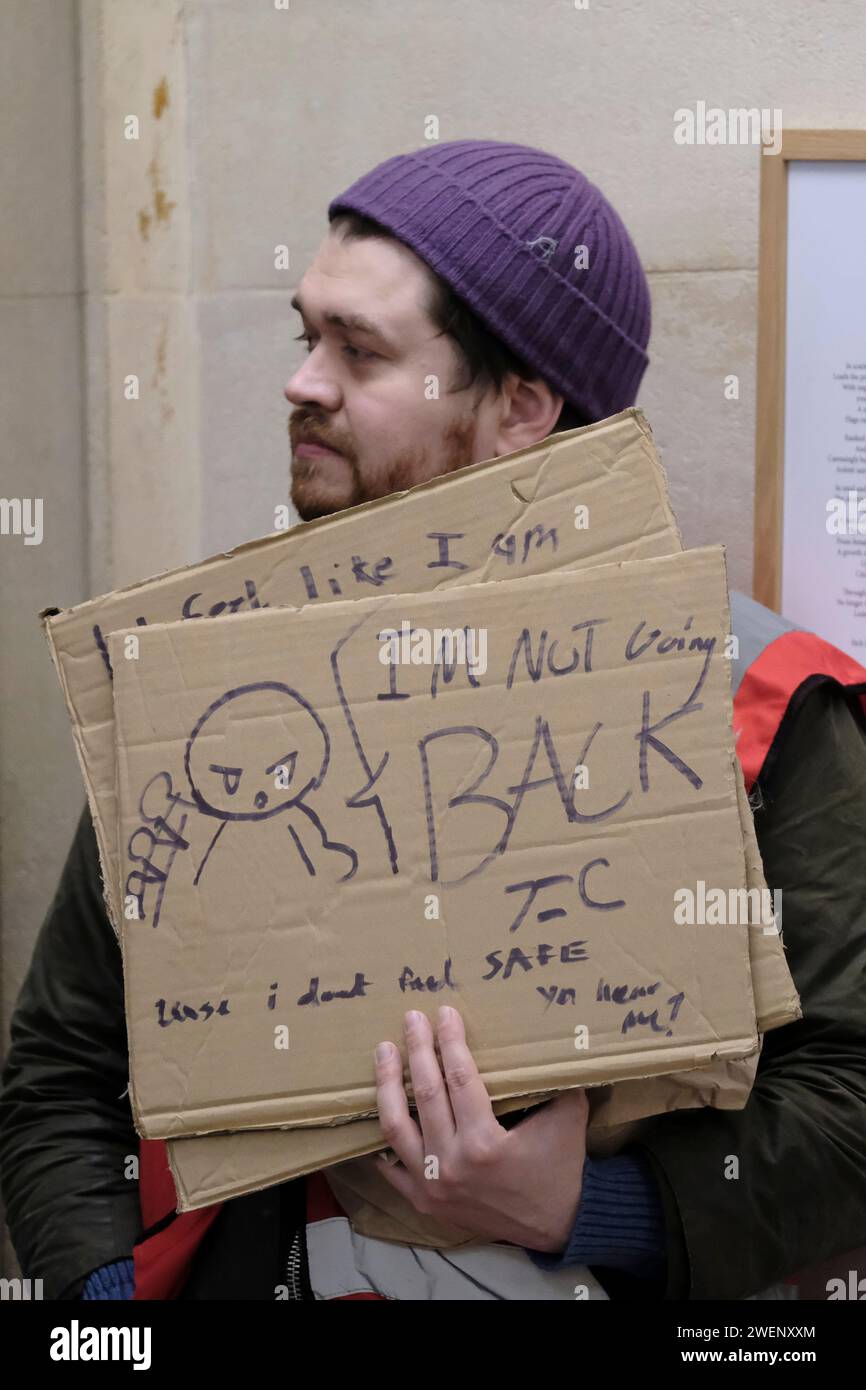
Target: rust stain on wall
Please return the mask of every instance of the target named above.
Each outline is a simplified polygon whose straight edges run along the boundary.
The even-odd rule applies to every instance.
[[[155,366],[151,386],[159,394],[160,402],[161,424],[166,426],[175,415],[175,408],[170,404],[166,382],[167,365],[168,324],[166,321],[160,330],[156,345]]]
[[[156,354],[155,369],[151,384],[153,388],[158,388],[161,380],[165,377],[166,369],[168,324],[163,324],[158,337],[156,348]]]
[[[169,95],[167,81],[164,76],[154,90],[153,99],[153,114],[156,119],[160,119],[163,112],[169,104]]]
[[[154,211],[156,219],[163,222],[170,221],[171,212],[176,206],[175,201],[168,201],[164,190],[160,185],[161,179],[156,156],[149,163],[147,171],[152,183]]]
[[[155,155],[147,167],[147,172],[152,188],[152,210],[140,209],[138,213],[139,232],[143,240],[148,241],[152,222],[167,224],[170,222],[173,209],[177,206],[176,202],[168,199],[162,186],[157,156]]]

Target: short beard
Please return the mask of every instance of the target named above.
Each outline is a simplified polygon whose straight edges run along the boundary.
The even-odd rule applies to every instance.
[[[475,417],[470,414],[452,422],[445,430],[435,467],[427,450],[422,447],[403,452],[388,464],[373,486],[365,485],[354,455],[346,453],[344,457],[350,469],[352,482],[349,499],[338,505],[330,501],[325,494],[317,494],[315,482],[315,459],[292,459],[291,501],[302,521],[308,521],[406,490],[431,478],[451,473],[472,463],[476,424]]]

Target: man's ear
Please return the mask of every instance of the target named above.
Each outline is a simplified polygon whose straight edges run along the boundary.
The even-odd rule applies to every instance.
[[[500,400],[500,413],[497,431],[495,456],[499,457],[529,446],[547,437],[553,430],[565,400],[541,378],[528,379],[509,372],[502,384]]]

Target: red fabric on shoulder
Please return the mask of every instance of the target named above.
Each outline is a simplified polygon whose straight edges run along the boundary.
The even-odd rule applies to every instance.
[[[305,1186],[306,1198],[306,1218],[308,1223],[346,1215],[333,1193],[327,1181],[324,1171],[317,1171],[306,1176]]]
[[[134,1247],[135,1300],[163,1300],[177,1297],[187,1277],[197,1248],[221,1209],[222,1202],[198,1210],[177,1215],[170,1223]],[[165,1141],[141,1139],[139,1143],[139,1195],[143,1226],[146,1231],[176,1213],[177,1198]]]
[[[170,1169],[166,1141],[139,1139],[139,1196],[143,1228],[148,1230],[176,1210],[177,1199],[174,1181]]]
[[[747,790],[751,789],[759,774],[793,696],[803,682],[816,675],[827,676],[845,687],[866,687],[866,670],[852,658],[814,634],[792,630],[781,635],[765,647],[745,673],[733,702],[736,750],[742,766]],[[866,694],[859,695],[866,711]]]
[[[133,1248],[135,1279],[134,1300],[168,1300],[177,1298],[185,1283],[198,1247],[221,1209],[222,1203],[178,1215],[173,1222]]]

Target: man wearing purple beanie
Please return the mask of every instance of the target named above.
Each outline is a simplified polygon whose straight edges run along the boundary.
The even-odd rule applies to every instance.
[[[558,157],[526,147],[490,141],[457,141],[388,159],[329,204],[330,230],[292,301],[301,314],[310,357],[287,385],[285,395],[295,407],[290,426],[293,449],[293,501],[304,520],[389,493],[466,464],[512,452],[552,432],[604,418],[633,403],[649,358],[650,300],[648,284],[632,241],[616,212],[591,182]]]
[[[159,1243],[158,1259],[170,1273],[157,1297],[189,1299],[701,1299],[781,1296],[781,1280],[865,1236],[863,1029],[866,950],[857,885],[835,887],[835,848],[866,815],[866,776],[853,778],[852,765],[866,760],[864,734],[837,688],[824,690],[819,724],[798,723],[755,826],[770,883],[797,881],[788,861],[810,862],[809,888],[786,897],[786,946],[808,1019],[767,1036],[750,1102],[743,1111],[695,1110],[654,1117],[625,1152],[601,1161],[586,1157],[587,1099],[582,1089],[567,1092],[525,1116],[494,1118],[456,1009],[441,1012],[436,1035],[423,1013],[406,1015],[406,1042],[421,1124],[408,1113],[398,1049],[386,1042],[376,1062],[380,1120],[398,1163],[374,1159],[396,1197],[479,1244],[436,1250],[364,1237],[321,1194],[320,1174],[226,1201],[196,1227],[172,1212],[144,1233],[135,1185],[123,1178],[123,1160],[137,1145],[127,1101],[118,1096],[128,1077],[120,962],[101,896],[95,835],[86,808],[17,1008],[0,1112],[7,1120],[0,1158],[9,1223],[25,1272],[45,1278],[50,1297],[132,1298],[141,1250]],[[304,520],[333,513],[614,414],[634,402],[647,362],[651,298],[640,260],[620,218],[595,185],[555,155],[513,144],[467,139],[388,158],[329,204],[329,229],[294,297],[308,354],[288,383],[293,502]],[[736,600],[734,625],[743,645],[767,643],[791,627],[748,600]],[[813,894],[836,915],[837,951],[846,951],[846,993],[814,926]],[[61,1114],[43,1119],[31,1095],[52,1093],[69,1077]],[[826,816],[808,815],[805,800],[819,775],[826,791]],[[823,1182],[835,1192],[833,1214],[815,1213],[810,1195]],[[436,1183],[425,1181],[425,1155],[438,1153],[443,1171]],[[731,1154],[743,1165],[741,1181],[728,1181]],[[820,770],[795,780],[811,758]],[[46,1155],[29,1172],[28,1154]]]

